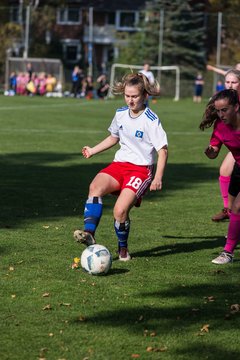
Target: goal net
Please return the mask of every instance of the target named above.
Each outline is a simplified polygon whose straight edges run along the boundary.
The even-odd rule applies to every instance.
[[[152,71],[156,79],[158,79],[160,83],[161,89],[161,93],[167,96],[173,96],[174,100],[177,101],[180,99],[180,70],[178,66],[151,66],[150,71]],[[138,65],[120,64],[116,63],[111,66],[110,81],[110,89],[114,83],[116,80],[120,80],[125,73],[127,68],[129,72],[134,69],[139,70],[143,69],[143,65]],[[109,91],[108,97],[114,97],[110,90]]]
[[[29,58],[11,57],[6,58],[5,71],[5,89],[7,90],[9,83],[9,78],[11,73],[14,72],[19,73],[27,71],[27,64],[30,63],[32,64],[33,72],[39,73],[44,72],[44,73],[53,75],[57,80],[63,87],[64,78],[63,71],[63,67],[62,63],[60,59],[38,58]]]

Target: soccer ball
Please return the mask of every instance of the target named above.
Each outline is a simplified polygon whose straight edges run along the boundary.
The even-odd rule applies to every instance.
[[[90,274],[95,275],[106,274],[109,270],[111,268],[112,262],[112,258],[111,254],[107,248],[102,245],[96,244],[87,247],[83,252],[81,256],[81,264],[82,268]]]

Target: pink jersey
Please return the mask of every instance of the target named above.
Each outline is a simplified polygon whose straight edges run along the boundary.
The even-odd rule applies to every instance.
[[[240,130],[234,130],[231,125],[226,125],[222,120],[218,119],[217,119],[214,125],[214,129],[210,140],[210,145],[218,147],[220,149],[223,143],[229,150],[230,150],[236,162],[240,165]]]

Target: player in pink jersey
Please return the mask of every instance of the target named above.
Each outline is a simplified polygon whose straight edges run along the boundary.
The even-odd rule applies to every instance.
[[[114,193],[118,195],[113,211],[114,219],[114,226],[118,241],[118,247],[119,259],[122,261],[127,261],[131,259],[128,250],[128,239],[130,227],[130,219],[129,214],[131,209],[134,205],[139,207],[142,197],[148,188],[152,191],[161,190],[163,174],[167,160],[167,138],[157,115],[145,105],[148,95],[159,95],[160,87],[156,81],[152,85],[143,74],[129,74],[123,77],[122,81],[114,84],[112,91],[115,95],[123,94],[127,106],[121,108],[117,110],[109,128],[110,135],[93,147],[83,146],[82,153],[85,158],[89,158],[119,143],[120,147],[115,154],[113,162],[97,174],[89,186],[89,192],[84,211],[84,230],[76,230],[73,237],[79,242],[83,243],[88,246],[95,243],[95,232],[102,215],[102,197],[107,194]],[[153,174],[153,167],[155,155],[158,156],[155,174]]]
[[[240,109],[239,96],[237,91],[232,89],[228,89],[221,91],[212,97],[207,106],[200,126],[200,130],[211,127],[214,123],[214,129],[210,140],[210,144],[205,151],[205,154],[211,159],[215,159],[218,155],[223,143],[227,147],[234,157],[235,162],[231,177],[228,193],[228,205],[231,210],[230,215],[230,220],[226,243],[223,252],[216,258],[211,261],[215,264],[224,264],[232,262],[234,251],[240,239]]]
[[[230,151],[225,157],[220,167],[219,176],[219,185],[222,198],[223,202],[223,209],[212,217],[212,221],[221,221],[229,219],[228,202],[228,189],[231,175],[235,161]],[[207,69],[213,71],[217,73],[225,76],[225,88],[227,89],[231,88],[237,90],[240,98],[240,64],[236,64],[235,68],[231,69],[227,71],[220,68],[215,67],[211,65],[207,65]]]

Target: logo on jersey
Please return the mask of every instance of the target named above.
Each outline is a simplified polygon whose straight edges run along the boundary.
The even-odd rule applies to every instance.
[[[143,138],[143,132],[139,130],[136,130],[135,137],[139,138]]]

